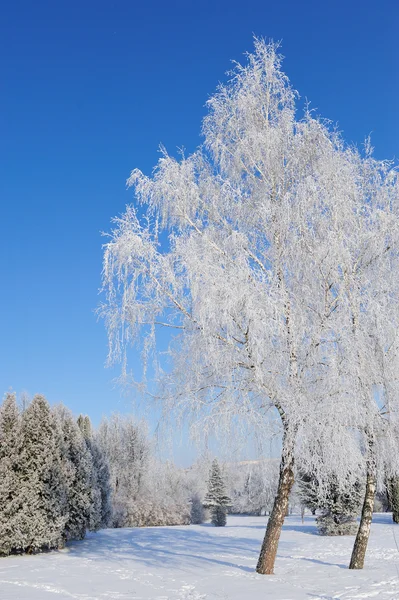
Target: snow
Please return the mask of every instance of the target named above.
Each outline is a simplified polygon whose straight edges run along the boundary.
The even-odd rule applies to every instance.
[[[0,559],[0,600],[7,600],[272,600],[350,600],[372,598],[379,600],[399,600],[399,526],[392,524],[391,514],[376,514],[374,518],[364,571],[348,571],[348,566],[354,537],[325,538],[317,535],[313,516],[306,517],[303,525],[299,517],[287,517],[282,534],[274,576],[261,576],[254,572],[267,518],[228,516],[227,527],[217,529],[209,524],[171,527],[110,529],[91,534],[83,541],[70,543],[65,550],[31,556],[12,556]]]

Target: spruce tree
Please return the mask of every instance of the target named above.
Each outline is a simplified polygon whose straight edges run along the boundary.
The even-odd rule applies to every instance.
[[[392,512],[392,518],[395,523],[399,523],[399,477],[394,477],[389,480],[387,487],[387,490],[389,502]]]
[[[226,522],[226,516],[227,508],[231,503],[230,498],[226,495],[225,486],[219,465],[217,459],[214,459],[210,471],[208,485],[208,490],[203,503],[205,508],[210,508],[211,512],[212,522],[215,526],[225,526]]]
[[[336,478],[331,477],[329,481],[324,484],[323,492],[321,492],[321,486],[316,477],[305,473],[301,473],[299,479],[299,492],[302,504],[311,510],[314,515],[318,508],[322,513],[316,519],[317,526],[321,535],[333,536],[338,535],[355,535],[358,528],[357,517],[360,513],[363,496],[363,489],[359,482],[352,486],[348,486],[338,485]]]
[[[304,472],[300,472],[298,475],[298,488],[300,501],[303,506],[307,508],[311,511],[312,515],[315,515],[318,508],[320,508],[319,489],[318,481],[314,476]]]
[[[92,463],[92,468],[90,482],[90,502],[89,527],[90,531],[97,531],[98,529],[108,527],[112,517],[110,476],[108,464],[105,454],[100,447],[93,435],[89,416],[80,415],[77,422],[84,438],[87,448],[91,455]]]
[[[61,457],[56,421],[44,396],[36,395],[22,415],[20,442],[20,450],[18,458],[19,508],[15,518],[15,544],[14,549],[18,551],[33,552],[61,547],[63,543],[63,531],[67,516],[67,501],[66,488],[62,472]]]
[[[15,394],[8,393],[6,396],[0,409],[0,555],[8,555],[15,546],[15,535],[16,515],[18,508],[19,487],[17,470],[20,428],[20,416],[16,400]]]
[[[74,539],[83,539],[90,524],[91,492],[90,487],[92,472],[92,459],[80,429],[70,412],[64,407],[58,407],[57,413],[60,421],[62,436],[62,449],[64,466],[68,481],[67,491],[68,503],[68,517],[65,526],[64,536],[66,541]]]

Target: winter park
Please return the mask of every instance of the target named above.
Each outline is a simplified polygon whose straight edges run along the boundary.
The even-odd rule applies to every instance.
[[[4,394],[0,402],[0,600],[316,600],[399,600],[399,211],[397,72],[399,9],[394,0],[327,4],[287,1],[277,5],[256,0],[245,7],[222,1],[218,4],[98,2],[21,3],[5,7],[1,42],[5,59],[4,129],[0,319],[0,386]]]

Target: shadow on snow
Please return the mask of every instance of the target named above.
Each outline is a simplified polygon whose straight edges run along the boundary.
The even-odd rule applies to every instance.
[[[230,529],[238,530],[243,528],[248,530],[261,529],[266,530],[267,517],[264,525],[255,524],[235,525],[233,516],[230,523],[216,535],[209,532],[213,525],[205,524],[199,526],[138,528],[110,529],[91,534],[83,541],[68,543],[68,550],[71,557],[85,557],[93,560],[104,559],[117,562],[132,559],[142,563],[149,567],[159,566],[187,568],[199,563],[207,564],[212,563],[253,573],[260,549],[260,540],[223,534]],[[303,525],[291,524],[289,517],[282,531],[293,531],[317,536],[317,529],[312,518],[306,519]],[[281,547],[291,546],[292,542],[288,542],[281,539]],[[250,561],[254,565],[241,564],[241,561]]]

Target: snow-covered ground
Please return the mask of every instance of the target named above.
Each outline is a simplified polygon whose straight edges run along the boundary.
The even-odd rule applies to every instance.
[[[353,537],[325,538],[317,536],[313,517],[306,517],[304,525],[298,517],[287,517],[283,531],[274,576],[259,576],[254,570],[265,528],[266,518],[229,516],[226,528],[215,528],[211,525],[108,530],[89,535],[85,541],[72,543],[66,550],[33,556],[8,557],[0,559],[0,596],[1,600],[213,600],[352,600],[369,598],[399,600],[399,590],[399,526],[392,525],[391,514],[375,515],[365,568],[362,572],[347,570],[353,541]]]

